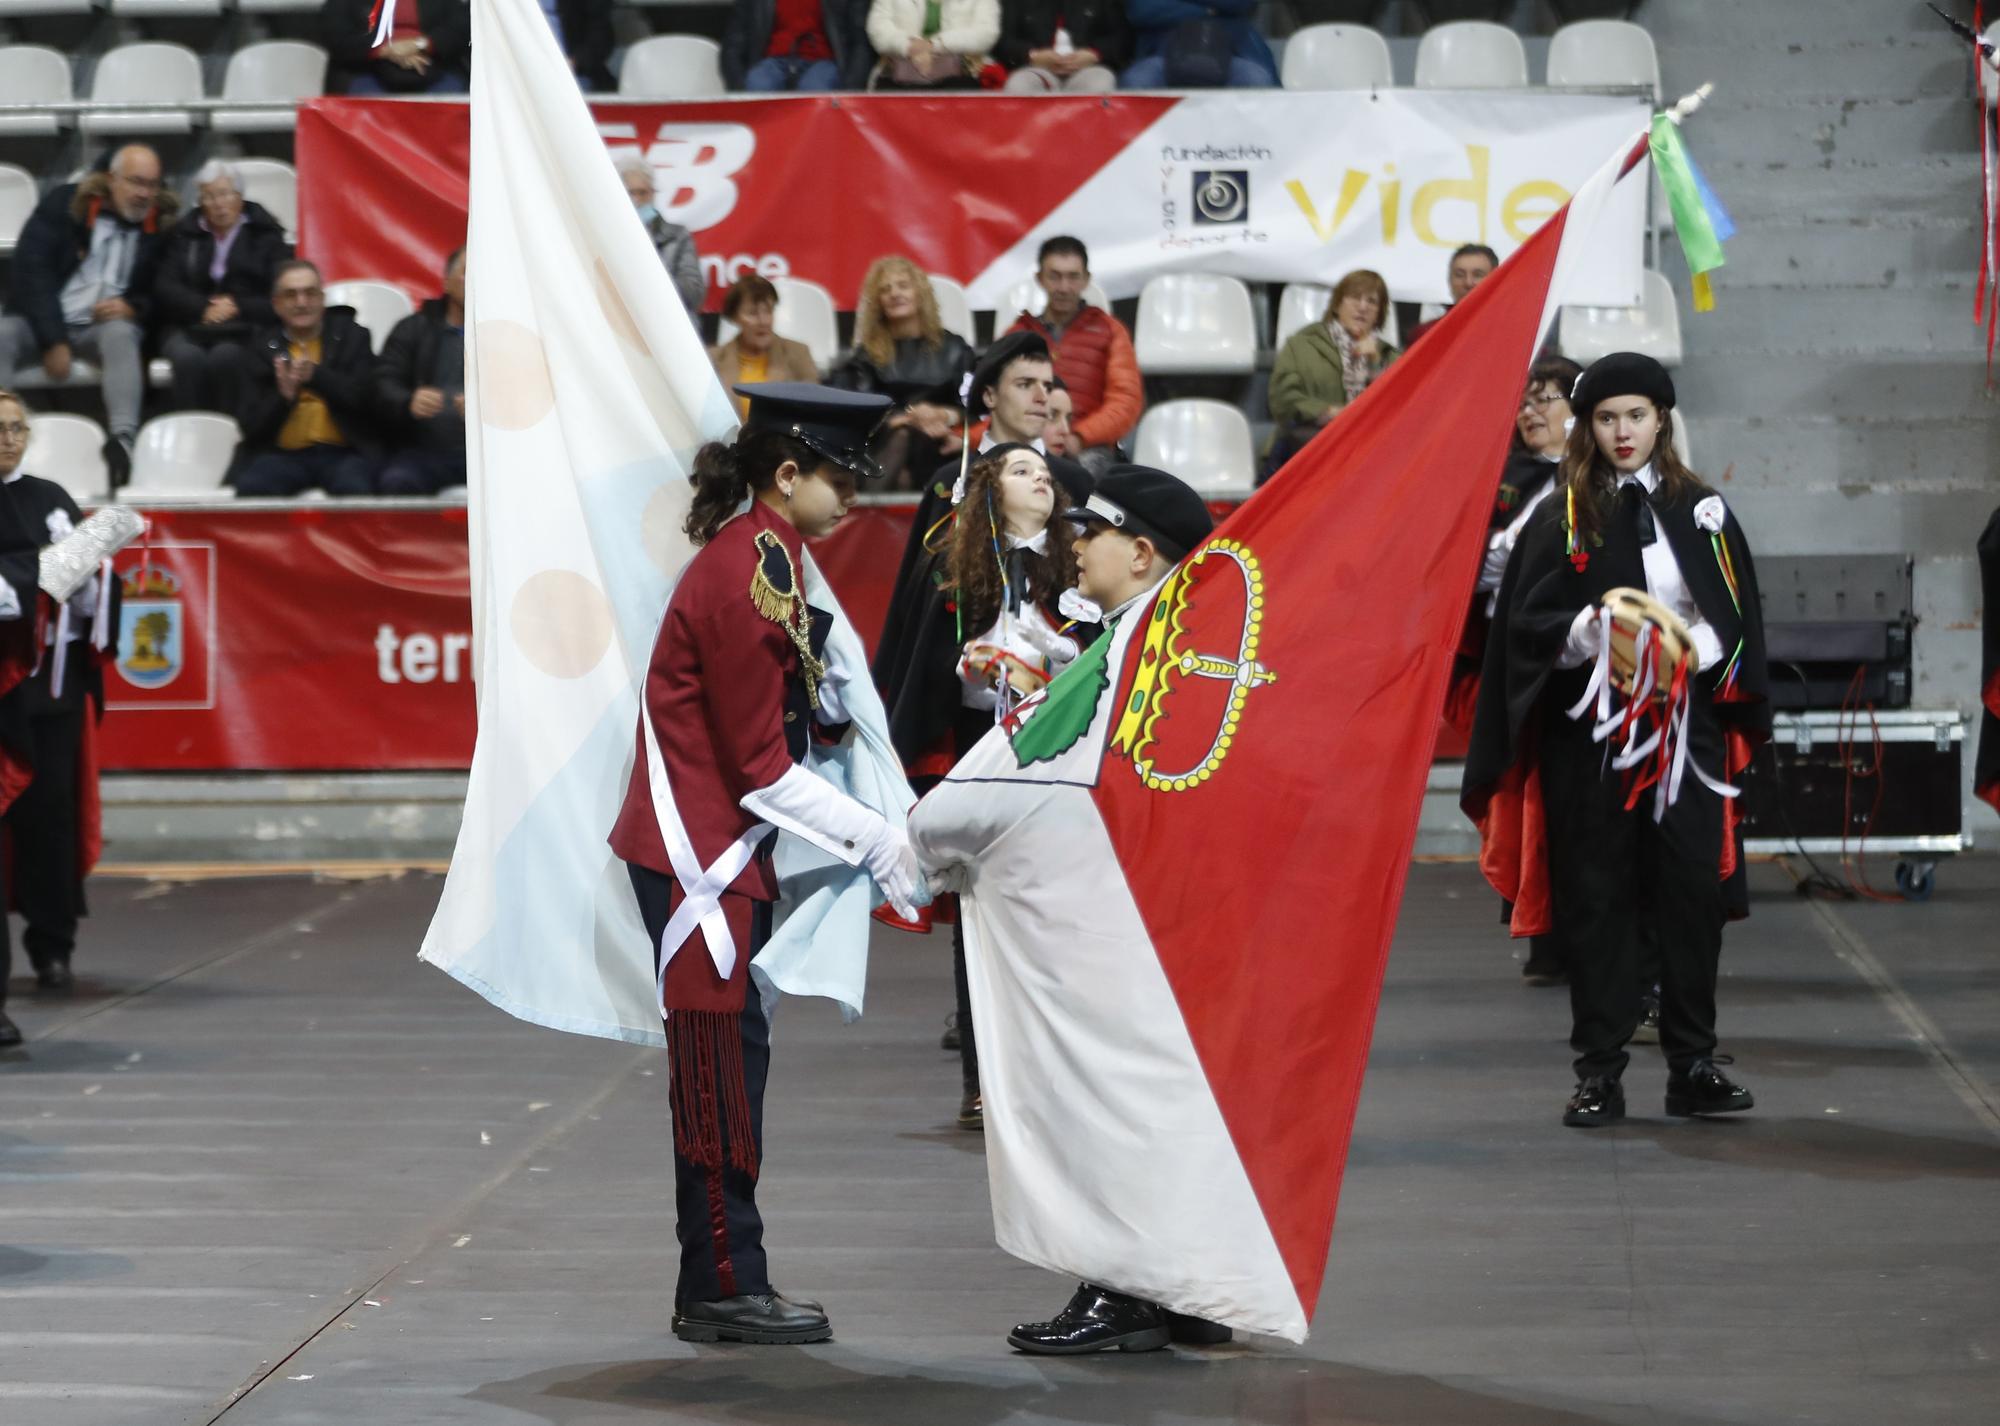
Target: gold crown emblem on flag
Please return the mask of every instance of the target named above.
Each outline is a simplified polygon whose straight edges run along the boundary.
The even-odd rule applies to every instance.
[[[143,566],[126,573],[121,580],[124,596],[128,598],[157,597],[173,597],[180,593],[180,582],[169,572],[157,566]]]
[[[1265,600],[1263,577],[1255,554],[1243,543],[1221,539],[1203,547],[1170,576],[1153,607],[1133,684],[1112,739],[1112,748],[1130,757],[1141,782],[1154,791],[1183,792],[1205,783],[1217,771],[1237,737],[1251,692],[1277,680],[1277,674],[1256,660]],[[1160,769],[1159,725],[1176,693],[1197,720],[1204,710],[1215,718],[1206,748],[1183,769],[1170,771]],[[1187,620],[1195,603],[1241,603],[1241,629],[1233,655],[1212,654],[1191,649]],[[1198,696],[1227,688],[1221,700]]]

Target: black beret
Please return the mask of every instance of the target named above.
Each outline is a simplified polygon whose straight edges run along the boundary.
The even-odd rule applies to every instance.
[[[1213,521],[1205,501],[1189,485],[1169,473],[1149,467],[1125,464],[1111,466],[1100,476],[1086,500],[1065,513],[1073,521],[1103,521],[1131,536],[1146,535],[1170,559],[1178,562],[1213,533]]]
[[[735,393],[748,399],[749,409],[743,428],[744,434],[769,431],[796,439],[821,456],[863,478],[877,478],[882,474],[866,450],[870,436],[895,403],[888,396],[851,392],[812,383],[745,383],[733,387]]]
[[[1587,420],[1598,404],[1606,399],[1623,395],[1641,395],[1663,410],[1675,406],[1675,390],[1669,373],[1656,359],[1639,353],[1619,352],[1607,355],[1588,367],[1577,380],[1571,393],[1570,406],[1579,419]]]
[[[1009,364],[1024,357],[1046,361],[1051,359],[1047,342],[1041,334],[1031,331],[1017,331],[998,338],[979,358],[973,372],[972,405],[984,408],[983,393],[987,387],[997,385]]]

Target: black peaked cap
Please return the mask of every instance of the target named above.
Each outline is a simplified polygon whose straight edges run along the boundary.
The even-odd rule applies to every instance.
[[[1085,501],[1067,512],[1068,518],[1079,521],[1103,520],[1129,536],[1146,535],[1170,558],[1179,561],[1213,532],[1213,520],[1203,498],[1178,477],[1154,468],[1123,463],[1106,469]]]
[[[846,391],[818,384],[784,382],[740,384],[733,388],[736,394],[748,398],[749,408],[742,433],[772,432],[796,439],[827,460],[848,469],[861,478],[879,478],[882,473],[867,452],[869,437],[894,406],[888,396]]]

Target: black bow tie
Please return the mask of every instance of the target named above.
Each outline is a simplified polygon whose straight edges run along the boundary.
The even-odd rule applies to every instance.
[[[1649,546],[1657,541],[1657,531],[1649,496],[1641,483],[1635,480],[1623,484],[1618,493],[1618,498],[1622,506],[1633,511],[1639,543],[1642,547]]]

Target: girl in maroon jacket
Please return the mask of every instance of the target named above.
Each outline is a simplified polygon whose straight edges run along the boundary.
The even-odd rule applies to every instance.
[[[771,862],[771,833],[780,827],[850,866],[864,867],[896,907],[913,916],[920,879],[903,830],[801,766],[812,737],[838,741],[847,724],[838,686],[822,659],[833,616],[806,604],[802,539],[830,533],[853,504],[858,476],[873,473],[866,438],[890,407],[888,399],[798,383],[739,386],[750,401],[748,420],[734,445],[709,444],[697,454],[687,534],[699,547],[671,595],[649,664],[632,778],[609,844],[628,867],[649,936],[657,947],[671,1071],[678,1237],[683,1250],[672,1327],[682,1340],[802,1343],[828,1338],[831,1326],[818,1304],[788,1300],[770,1286],[754,1197],[761,1154],[762,1098],[769,1060],[769,1026],[759,995],[749,992],[748,963],[770,935],[777,882]]]

